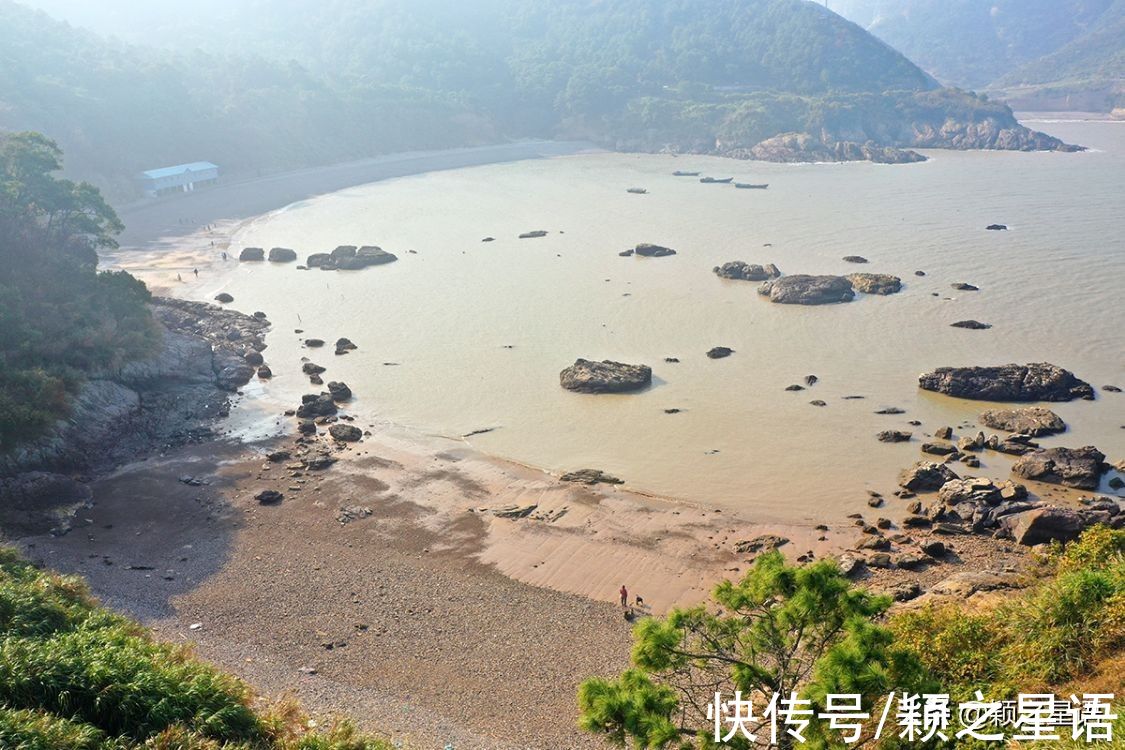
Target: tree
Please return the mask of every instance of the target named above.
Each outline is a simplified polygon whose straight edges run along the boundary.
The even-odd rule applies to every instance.
[[[713,604],[673,610],[665,619],[645,619],[634,628],[633,667],[616,680],[589,679],[580,686],[581,726],[623,745],[630,739],[637,748],[712,747],[714,733],[702,731],[713,724],[706,711],[718,692],[727,701],[737,692],[761,699],[758,710],[775,694],[788,699],[793,692],[810,701],[814,711],[823,706],[829,693],[861,694],[867,711],[874,698],[894,690],[931,688],[918,659],[895,647],[890,631],[873,621],[889,607],[891,599],[854,588],[832,560],[796,567],[787,565],[779,551],[762,555],[741,582],[724,581],[713,590]],[[816,720],[808,726],[805,746],[813,748],[839,745]],[[752,747],[743,737],[730,740],[728,747]],[[794,739],[779,734],[778,747],[793,746]]]

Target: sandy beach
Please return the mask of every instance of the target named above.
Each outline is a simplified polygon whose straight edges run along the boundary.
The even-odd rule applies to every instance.
[[[544,471],[483,454],[461,439],[419,434],[387,422],[356,423],[366,434],[358,443],[335,443],[326,435],[295,442],[294,420],[280,413],[296,404],[271,404],[254,384],[230,419],[220,425],[233,439],[183,448],[129,465],[93,482],[94,502],[66,536],[26,538],[20,542],[32,560],[87,577],[96,596],[153,627],[161,638],[194,642],[201,655],[246,678],[268,698],[291,693],[324,720],[337,710],[412,747],[520,748],[601,747],[600,741],[577,731],[575,689],[589,675],[615,675],[629,664],[630,626],[616,600],[621,584],[645,599],[639,617],[702,601],[716,581],[742,573],[775,536],[789,559],[818,559],[852,549],[862,526],[886,517],[897,552],[910,553],[936,538],[929,529],[897,529],[907,509],[897,499],[832,528],[759,523],[728,510],[662,499],[621,486],[569,484]],[[246,182],[123,210],[128,231],[121,251],[105,259],[108,265],[127,268],[159,289],[191,294],[195,267],[205,276],[240,221],[313,194],[372,179],[496,159],[535,158],[580,147],[572,144],[519,144],[440,155],[417,155]],[[961,572],[1000,571],[1014,577],[1028,564],[1026,548],[978,536],[941,537],[951,552],[913,570],[868,568],[862,583],[880,590],[929,585]],[[265,458],[271,450],[304,450],[314,445],[338,459],[323,472]],[[262,506],[254,497],[268,488],[284,495],[279,505]],[[1042,491],[1041,497],[1065,499],[1074,493]],[[247,435],[273,432],[268,440],[242,440]],[[184,284],[167,283],[178,272]]]

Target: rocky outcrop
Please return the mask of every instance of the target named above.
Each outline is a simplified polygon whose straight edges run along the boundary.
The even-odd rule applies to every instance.
[[[560,374],[560,384],[564,389],[584,393],[619,393],[639,390],[651,385],[652,372],[650,366],[628,364],[606,360],[599,362],[579,358],[573,365],[562,370]]]
[[[275,247],[269,251],[268,260],[275,263],[282,263],[295,262],[298,257],[297,252],[289,248]]]
[[[919,384],[922,389],[968,399],[1010,402],[1047,401],[1052,402],[1070,401],[1077,398],[1094,399],[1094,389],[1069,371],[1048,363],[1033,363],[1025,365],[1011,364],[992,367],[944,367],[920,376]]]
[[[713,268],[713,272],[722,278],[734,280],[759,281],[764,281],[780,277],[781,273],[777,266],[771,263],[764,266],[756,264],[751,264],[741,261],[732,261]]]
[[[1005,529],[1017,543],[1027,546],[1032,546],[1052,541],[1068,542],[1074,540],[1088,527],[1101,520],[1098,516],[1072,509],[1053,506],[1032,509],[1008,516],[1004,520],[1003,525]]]
[[[1060,447],[1033,451],[1025,454],[1012,467],[1013,473],[1026,479],[1084,489],[1097,489],[1101,476],[1108,468],[1105,462],[1105,455],[1092,446],[1087,446],[1082,448],[1074,449]]]
[[[337,259],[337,270],[361,270],[368,267],[386,264],[398,260],[397,256],[374,246],[364,246],[355,251],[353,255]]]
[[[644,257],[665,257],[677,254],[675,250],[667,247],[646,243],[641,243],[634,247],[634,255]]]
[[[851,282],[846,277],[825,275],[806,275],[801,274],[784,277],[763,283],[758,290],[759,294],[768,297],[771,302],[783,304],[820,305],[851,301],[855,295]]]
[[[240,252],[239,261],[262,261],[265,257],[265,252],[263,248],[257,247],[246,247]]]
[[[1066,424],[1057,414],[1050,410],[1042,407],[1030,407],[1025,408],[1006,410],[989,410],[982,412],[979,416],[979,421],[984,425],[993,429],[1036,437],[1056,433],[1064,432],[1067,428]]]
[[[920,462],[903,472],[899,479],[899,485],[905,489],[914,492],[932,492],[937,491],[947,482],[959,479],[958,475],[944,464],[929,462]]]
[[[899,277],[887,274],[865,273],[855,273],[845,276],[851,283],[854,289],[865,294],[888,295],[899,292],[903,286]]]
[[[623,484],[624,481],[601,470],[593,469],[583,469],[564,473],[560,478],[561,481],[591,485],[602,483],[607,484]]]
[[[70,519],[77,510],[92,505],[93,495],[88,486],[69,477],[40,471],[34,471],[0,479],[0,526],[7,535],[14,537],[51,532],[57,534],[64,533],[70,529]]]
[[[749,158],[765,161],[788,163],[809,162],[869,161],[888,164],[901,164],[925,161],[926,157],[914,151],[887,146],[879,146],[871,142],[859,143],[848,141],[824,141],[804,133],[783,133],[758,143],[747,151]]]

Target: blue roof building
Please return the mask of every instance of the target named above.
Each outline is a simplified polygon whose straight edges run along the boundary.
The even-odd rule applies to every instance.
[[[191,192],[197,188],[217,181],[219,174],[219,167],[211,162],[202,161],[144,171],[140,177],[143,189],[146,195],[153,196],[163,195],[172,192]]]

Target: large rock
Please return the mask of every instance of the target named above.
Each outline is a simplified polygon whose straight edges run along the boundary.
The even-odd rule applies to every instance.
[[[846,276],[856,290],[867,294],[888,295],[899,292],[902,286],[900,277],[887,274],[867,273],[853,273]]]
[[[751,264],[741,261],[732,261],[713,268],[713,272],[720,277],[733,280],[764,281],[780,277],[781,273],[777,266],[771,263],[764,266],[756,264]]]
[[[980,422],[988,427],[999,430],[1032,436],[1039,436],[1063,432],[1067,429],[1065,422],[1054,412],[1041,406],[1006,410],[999,409],[982,412],[979,417]]]
[[[354,255],[337,259],[336,263],[339,270],[360,270],[372,266],[387,264],[398,260],[397,256],[374,246],[363,246]]]
[[[1076,398],[1094,399],[1094,389],[1069,371],[1048,363],[1032,363],[1025,365],[1011,364],[988,367],[944,367],[920,376],[919,384],[922,389],[969,399],[1011,402],[1050,401],[1054,402],[1069,401]]]
[[[958,475],[944,464],[932,462],[920,462],[905,471],[900,475],[899,483],[901,487],[914,492],[928,492],[937,491],[948,482],[959,479]]]
[[[825,275],[810,275],[798,274],[765,282],[758,289],[759,294],[769,297],[771,302],[782,304],[820,305],[851,301],[855,295],[851,282],[846,277]]]
[[[579,358],[573,365],[560,372],[560,385],[567,390],[585,393],[615,393],[639,390],[651,384],[652,372],[650,366],[628,364],[606,360],[599,362]]]
[[[269,252],[268,259],[270,262],[281,263],[295,262],[298,258],[296,251],[288,248],[274,247]]]
[[[675,255],[676,251],[673,249],[657,245],[646,243],[640,243],[634,249],[634,255],[646,257],[663,257]]]
[[[948,481],[939,490],[939,499],[948,506],[955,506],[967,503],[976,504],[997,505],[1003,502],[1023,499],[1027,494],[1026,488],[1022,485],[1012,482],[1006,482],[1001,485],[995,484],[991,479],[967,477]]]
[[[1082,448],[1072,449],[1063,447],[1037,450],[1027,453],[1017,460],[1012,469],[1013,473],[1026,479],[1084,489],[1097,489],[1101,476],[1106,470],[1105,455],[1092,446],[1087,446]]]
[[[240,261],[260,261],[264,260],[265,252],[263,248],[257,247],[247,247],[242,249],[239,258]]]
[[[343,382],[332,381],[327,384],[328,390],[334,401],[346,401],[351,399],[353,394],[349,386]]]
[[[362,436],[362,432],[359,428],[349,424],[337,423],[329,426],[329,433],[332,438],[338,441],[345,442],[355,442],[360,440]]]
[[[314,253],[307,257],[306,264],[307,268],[319,268],[332,269],[336,268],[336,259],[329,253]]]
[[[338,409],[334,399],[331,393],[322,393],[318,394],[307,394],[302,397],[302,403],[296,411],[296,416],[301,419],[311,419],[322,416],[328,416],[336,414]]]
[[[1003,524],[1018,544],[1030,546],[1054,540],[1065,542],[1075,540],[1089,524],[1087,518],[1082,514],[1074,510],[1053,506],[1047,506],[1012,515],[1005,518]]]

